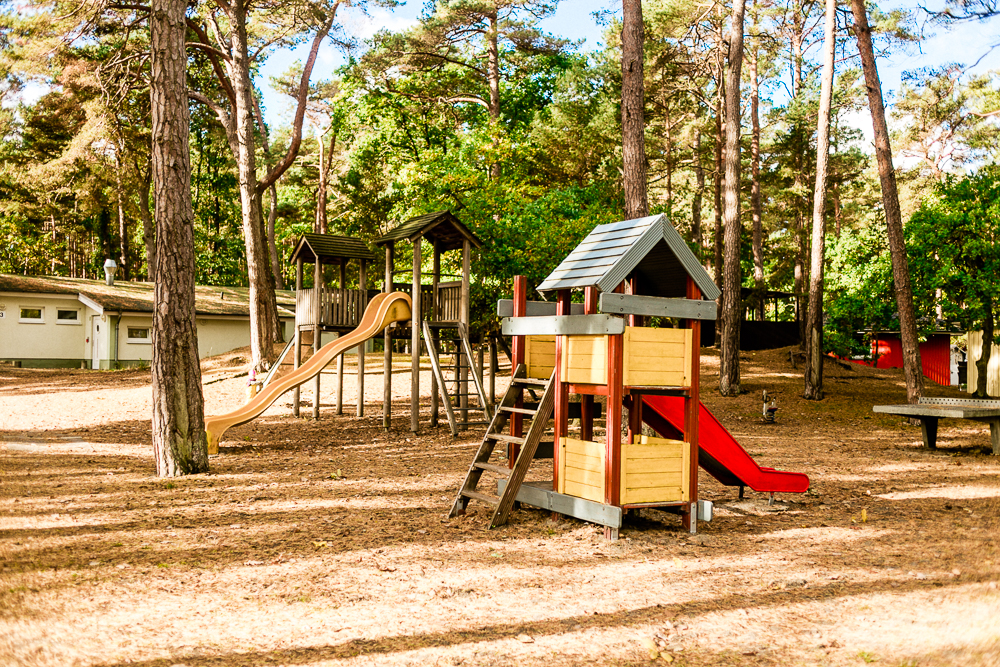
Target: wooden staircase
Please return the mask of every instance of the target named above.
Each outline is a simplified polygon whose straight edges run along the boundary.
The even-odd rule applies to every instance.
[[[528,378],[526,366],[520,363],[514,371],[510,385],[501,402],[498,406],[448,516],[453,517],[463,513],[471,499],[480,500],[496,506],[489,528],[495,528],[506,523],[526,474],[534,458],[538,446],[552,416],[555,394],[553,378],[547,380]],[[489,462],[498,443],[513,443],[521,447],[513,468]],[[499,498],[476,489],[485,471],[509,478],[502,494]],[[523,438],[502,433],[514,413],[532,419]],[[517,403],[523,403],[523,391],[529,388],[541,389],[542,393],[536,409],[517,407]]]
[[[494,416],[485,394],[484,385],[473,361],[473,353],[465,324],[459,323],[456,328],[458,334],[456,343],[459,347],[455,366],[449,368],[442,365],[439,352],[441,341],[427,321],[423,321],[423,335],[438,387],[441,393],[449,425],[453,436],[457,436],[460,428],[465,428],[476,423],[489,424]],[[463,392],[463,370],[469,372],[475,391]],[[482,412],[484,416],[483,421],[471,422],[467,416],[469,410]],[[456,417],[455,410],[460,410],[465,417],[461,420]],[[477,397],[478,406],[474,405],[468,398]],[[446,377],[445,370],[451,370],[451,378]],[[464,384],[468,387],[468,379]]]

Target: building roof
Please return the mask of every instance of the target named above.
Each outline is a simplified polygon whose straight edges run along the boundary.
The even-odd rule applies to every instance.
[[[476,248],[481,248],[483,244],[481,240],[449,211],[444,210],[416,217],[404,222],[375,241],[376,245],[383,246],[397,241],[406,240],[412,242],[421,237],[425,237],[429,240],[436,241],[441,251],[446,251],[461,248],[466,239]]]
[[[594,286],[604,292],[612,291],[632,273],[638,278],[638,294],[665,297],[683,297],[686,293],[686,277],[691,276],[701,291],[704,299],[715,300],[722,294],[682,238],[667,220],[663,214],[597,226],[537,288],[541,292]]]
[[[64,295],[77,298],[87,304],[92,303],[105,311],[152,313],[154,283],[117,281],[114,286],[107,286],[104,281],[52,276],[24,276],[0,274],[0,293],[8,292],[32,294]],[[238,287],[195,286],[195,307],[197,315],[249,316],[249,288]],[[295,292],[288,290],[276,290],[279,315],[285,317],[293,317],[295,306]]]
[[[324,234],[305,233],[301,236],[291,256],[291,261],[295,262],[300,258],[307,263],[315,263],[317,256],[322,263],[337,263],[343,260],[357,259],[368,261],[373,261],[377,258],[363,241],[353,237]]]

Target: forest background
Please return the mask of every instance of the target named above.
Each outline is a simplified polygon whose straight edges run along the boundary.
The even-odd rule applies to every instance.
[[[473,265],[473,311],[478,331],[496,328],[493,305],[520,273],[536,286],[595,225],[622,219],[621,25],[612,5],[587,18],[603,28],[603,42],[592,46],[562,38],[551,25],[556,3],[542,0],[461,0],[425,5],[416,18],[366,38],[358,12],[394,17],[392,2],[269,0],[253,4],[189,3],[189,77],[197,283],[244,286],[262,256],[278,289],[294,281],[288,257],[299,234],[314,230],[373,240],[409,216],[449,208],[486,243]],[[2,2],[0,157],[0,273],[101,277],[105,258],[117,260],[122,279],[147,280],[153,273],[147,10],[141,3]],[[953,48],[955,61],[904,72],[893,100],[891,128],[902,202],[918,316],[926,329],[968,316],[972,289],[964,275],[994,285],[1000,205],[1000,70],[989,68],[999,36],[979,49]],[[741,93],[740,267],[744,287],[802,293],[807,291],[824,5],[804,0],[761,0],[747,3]],[[650,213],[666,213],[721,285],[723,240],[724,86],[729,8],[725,3],[643,2],[646,147]],[[825,347],[843,355],[870,351],[855,331],[894,328],[895,306],[878,176],[866,134],[867,102],[846,4],[839,8],[826,209]],[[906,53],[919,64],[922,35],[951,30],[956,23],[917,9],[884,11],[868,5],[881,53]],[[344,54],[343,65],[326,69],[316,54],[332,45]],[[262,75],[294,48],[303,57],[280,75]],[[254,228],[270,248],[247,260]],[[233,58],[235,39],[245,39],[249,60]],[[239,89],[240,64],[252,83],[245,99]],[[291,116],[274,112],[285,103],[265,89],[288,98]],[[237,139],[243,126],[252,137],[251,151]],[[791,320],[791,307],[766,316]]]

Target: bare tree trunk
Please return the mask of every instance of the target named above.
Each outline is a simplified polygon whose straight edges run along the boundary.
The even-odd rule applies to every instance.
[[[116,201],[118,220],[119,242],[119,265],[121,272],[121,278],[127,281],[132,279],[132,269],[130,260],[128,222],[124,207],[121,176],[121,164],[116,171]]]
[[[274,283],[263,220],[257,179],[254,124],[254,91],[251,81],[246,26],[246,6],[238,0],[229,7],[233,15],[232,46],[232,61],[230,65],[230,75],[235,97],[234,131],[236,144],[235,150],[242,215],[242,225],[246,245],[249,289],[251,354],[254,368],[258,373],[268,368],[274,357],[274,344],[277,339],[278,322]]]
[[[982,352],[980,358],[976,361],[977,379],[976,388],[974,395],[978,398],[989,398],[988,389],[988,371],[992,353],[993,341],[995,330],[995,322],[993,312],[993,300],[986,296],[986,314],[983,321],[982,334]]]
[[[809,299],[807,315],[806,358],[804,377],[804,399],[819,400],[823,398],[823,296],[825,237],[825,213],[829,144],[829,137],[835,52],[836,0],[826,0],[824,47],[824,62],[821,83],[821,94],[818,115],[816,176],[814,194]]]
[[[692,199],[692,239],[699,251],[698,256],[700,260],[704,256],[702,221],[703,194],[705,186],[705,172],[702,164],[701,147],[701,128],[696,126],[694,131],[693,156],[696,183],[696,187]]]
[[[850,0],[855,21],[854,30],[857,37],[873,123],[876,153],[885,213],[903,350],[903,359],[908,401],[915,404],[924,392],[924,385],[913,303],[912,287],[910,281],[901,214],[881,88],[866,11],[865,0]]]
[[[319,157],[319,179],[317,193],[316,212],[313,233],[325,234],[328,226],[326,209],[327,205],[327,173],[325,167],[325,143],[322,136],[318,139]]]
[[[285,285],[281,269],[281,263],[276,244],[277,193],[276,184],[272,183],[268,188],[269,200],[269,208],[266,225],[266,234],[271,262],[272,275],[274,280],[276,289],[285,289]]]
[[[494,147],[498,146],[499,139],[500,105],[500,94],[499,87],[500,83],[498,14],[495,8],[490,17],[490,27],[487,41],[488,45],[487,70],[489,90],[489,111],[491,130],[494,135]],[[490,170],[491,180],[498,180],[502,173],[502,164],[497,160],[491,165]]]
[[[142,185],[138,190],[139,202],[139,212],[143,228],[143,242],[145,247],[146,261],[146,281],[153,281],[155,274],[156,245],[155,240],[155,226],[151,209],[149,191],[152,184],[152,170],[150,169],[144,174]]]
[[[718,73],[718,93],[716,102],[715,133],[715,163],[714,186],[714,247],[713,276],[717,284],[722,283],[723,244],[722,239],[723,226],[722,217],[722,201],[724,170],[724,150],[725,138],[723,125],[724,105],[724,79],[722,67],[720,62]],[[719,328],[717,327],[716,331],[718,336]]]
[[[750,83],[752,132],[751,151],[751,192],[753,276],[756,300],[754,306],[755,319],[761,322],[764,318],[764,286],[762,232],[762,207],[760,185],[760,133],[759,110],[759,76],[758,69],[759,47],[759,38],[754,36],[750,62]],[[758,25],[758,13],[756,0],[754,0],[753,11],[755,30]]]
[[[643,72],[644,46],[644,30],[640,0],[623,0],[622,49],[622,83],[623,185],[625,201],[625,219],[633,219],[648,216],[647,173],[644,133],[644,77]]]
[[[186,81],[185,26],[186,1],[182,0],[153,0],[150,15],[151,51],[152,58],[151,75],[152,156],[155,187],[157,264],[154,292],[152,379],[153,402],[152,437],[157,474],[162,478],[208,471],[208,453],[204,417],[195,314],[193,215],[190,187],[189,112]]]
[[[740,89],[743,52],[743,35],[745,0],[734,0],[731,23],[726,93],[725,208],[724,212],[725,236],[722,308],[722,328],[719,391],[724,396],[736,396],[741,393],[739,357],[740,341],[740,328],[742,316],[740,253],[742,232],[739,195],[740,179]]]

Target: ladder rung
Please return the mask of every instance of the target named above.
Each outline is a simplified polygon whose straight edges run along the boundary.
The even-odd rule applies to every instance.
[[[500,407],[500,411],[529,415],[533,415],[537,413],[537,410],[529,409],[525,408],[507,407]]]
[[[488,434],[484,437],[490,439],[518,444],[523,444],[525,441],[523,437],[511,436],[511,435],[496,433],[498,434]]]
[[[483,470],[489,471],[498,474],[498,475],[509,476],[511,472],[510,468],[502,466],[486,463],[480,463],[478,462],[473,464],[473,467]]]
[[[473,499],[480,500],[495,505],[499,504],[499,498],[472,490],[464,490],[460,493],[466,497]]]
[[[513,378],[512,382],[516,384],[526,384],[539,386],[543,386],[547,385],[549,381],[540,379],[532,378]]]

